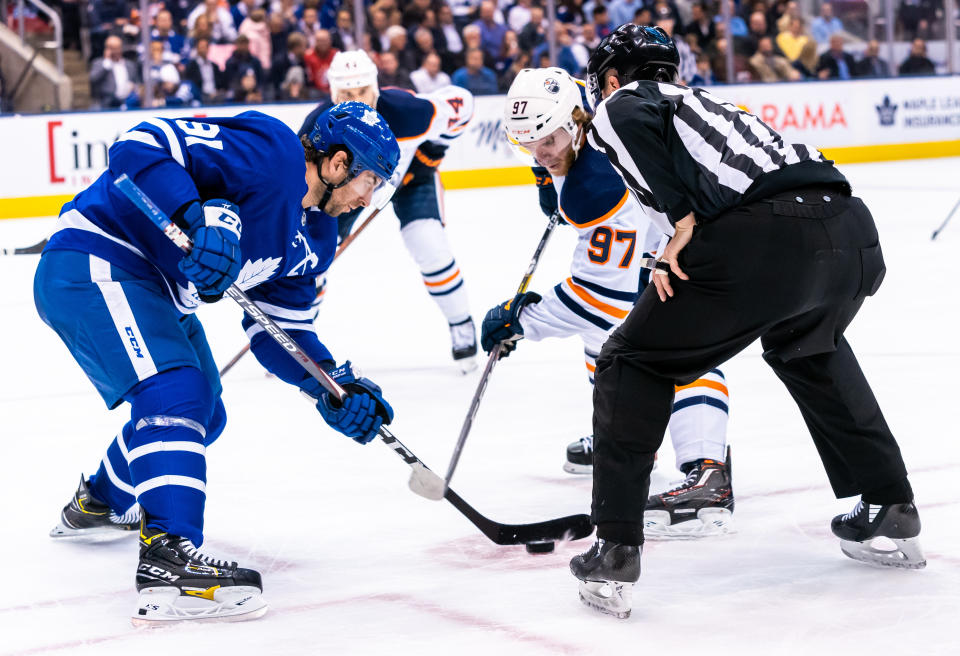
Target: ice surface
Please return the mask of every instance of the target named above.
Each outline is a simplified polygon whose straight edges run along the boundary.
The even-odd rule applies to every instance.
[[[599,615],[582,606],[566,562],[589,542],[559,544],[553,554],[529,556],[522,547],[496,547],[447,504],[425,500],[407,491],[408,467],[380,442],[362,447],[331,431],[297,392],[265,376],[250,356],[224,379],[229,426],[208,455],[207,548],[261,570],[271,611],[259,622],[136,630],[130,627],[136,554],[135,541],[95,545],[55,543],[46,536],[83,471],[91,472],[125,418],[125,409],[108,412],[54,333],[39,321],[32,302],[31,283],[37,256],[1,257],[0,446],[2,508],[0,654],[221,654],[601,654],[661,654],[693,649],[725,654],[960,654],[960,540],[958,492],[960,420],[954,377],[960,367],[959,216],[934,243],[929,238],[960,196],[960,159],[843,167],[878,219],[889,272],[879,295],[868,301],[848,334],[905,454],[920,508],[928,569],[918,572],[877,570],[845,558],[828,522],[856,501],[834,499],[799,413],[754,346],[724,367],[731,391],[730,441],[735,453],[736,535],[697,542],[647,543],[632,617],[626,622]],[[447,327],[425,292],[388,209],[335,265],[318,328],[337,358],[354,360],[381,386],[398,413],[392,431],[429,465],[444,472],[479,374],[462,377],[450,360]],[[579,339],[523,343],[495,372],[453,483],[456,490],[482,512],[499,521],[532,521],[589,510],[590,482],[561,472],[565,444],[589,431],[591,406]],[[532,187],[450,192],[446,197],[448,231],[467,283],[475,319],[514,292],[545,224]],[[216,358],[225,363],[244,343],[237,308],[226,301],[200,312]],[[545,289],[566,275],[574,235],[561,227],[548,247],[531,289]],[[52,227],[51,219],[0,221],[0,245],[34,244]],[[652,484],[660,488],[678,477],[667,440]]]

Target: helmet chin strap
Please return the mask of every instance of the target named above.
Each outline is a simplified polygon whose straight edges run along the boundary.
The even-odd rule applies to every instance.
[[[344,180],[337,184],[333,184],[324,178],[321,171],[322,167],[322,161],[325,155],[320,157],[320,161],[317,165],[317,174],[319,179],[325,186],[325,190],[317,206],[321,211],[326,212],[326,206],[329,201],[333,191],[348,184],[352,180],[354,176],[348,173]]]

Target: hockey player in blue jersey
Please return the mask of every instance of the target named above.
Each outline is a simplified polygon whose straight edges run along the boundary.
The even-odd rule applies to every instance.
[[[584,86],[558,68],[520,70],[507,94],[504,121],[509,141],[534,155],[542,208],[548,215],[558,208],[564,221],[579,234],[571,266],[572,275],[541,295],[529,291],[489,310],[482,324],[481,345],[488,352],[503,339],[508,354],[520,338],[536,340],[577,335],[583,340],[587,372],[592,384],[598,353],[613,329],[625,319],[649,278],[639,264],[642,253],[656,251],[663,234],[631,195],[606,156],[587,144],[576,119],[584,119]],[[731,528],[734,500],[726,454],[726,432],[729,400],[725,378],[717,368],[690,384],[677,388],[669,426],[678,467],[686,476],[680,486],[649,498],[644,518],[646,536],[655,538],[700,537],[725,533]],[[592,434],[568,446],[564,470],[576,474],[592,474]]]
[[[400,155],[396,140],[382,117],[361,103],[343,103],[320,115],[302,140],[280,121],[258,112],[245,112],[231,118],[146,120],[122,135],[110,149],[109,170],[64,206],[35,276],[35,299],[40,316],[60,336],[110,409],[128,401],[132,416],[111,443],[95,475],[82,480],[51,536],[96,538],[140,530],[140,558],[136,580],[140,598],[134,622],[222,618],[251,620],[265,613],[260,573],[201,553],[206,480],[205,450],[224,430],[226,416],[217,369],[195,311],[201,302],[216,302],[234,281],[350,393],[340,405],[255,323],[244,317],[243,325],[257,359],[272,373],[316,399],[319,412],[331,427],[363,444],[373,439],[380,425],[394,416],[379,387],[354,373],[348,361],[340,367],[313,330],[314,278],[332,262],[336,241],[336,215],[369,204],[376,188],[393,174]],[[193,251],[186,257],[112,185],[120,174],[126,174],[193,239]]]
[[[446,236],[443,221],[443,191],[437,170],[451,141],[463,133],[473,115],[473,98],[468,90],[450,85],[425,95],[397,88],[378,89],[376,67],[363,50],[341,52],[334,56],[327,74],[333,102],[359,101],[377,109],[391,127],[401,147],[401,159],[391,182],[396,191],[392,200],[405,246],[420,270],[425,288],[444,315],[449,326],[453,359],[464,373],[476,368],[476,334],[463,277]],[[340,216],[340,239],[348,235],[359,211]],[[326,105],[321,103],[306,119],[300,133],[304,133]],[[325,278],[318,279],[318,299],[323,294]],[[390,186],[381,193],[390,194]]]

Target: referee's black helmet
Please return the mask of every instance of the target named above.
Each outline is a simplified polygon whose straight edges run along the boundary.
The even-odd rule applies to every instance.
[[[678,79],[679,54],[673,39],[660,27],[642,26],[629,23],[620,26],[601,41],[588,61],[587,74],[588,95],[594,108],[600,103],[606,74],[611,69],[616,69],[621,86],[637,80],[647,80],[674,82]]]

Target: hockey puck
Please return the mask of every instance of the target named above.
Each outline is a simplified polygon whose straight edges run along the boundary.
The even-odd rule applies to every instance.
[[[534,542],[526,543],[525,547],[527,552],[533,554],[539,554],[550,553],[554,551],[555,545],[554,541],[538,541]]]

